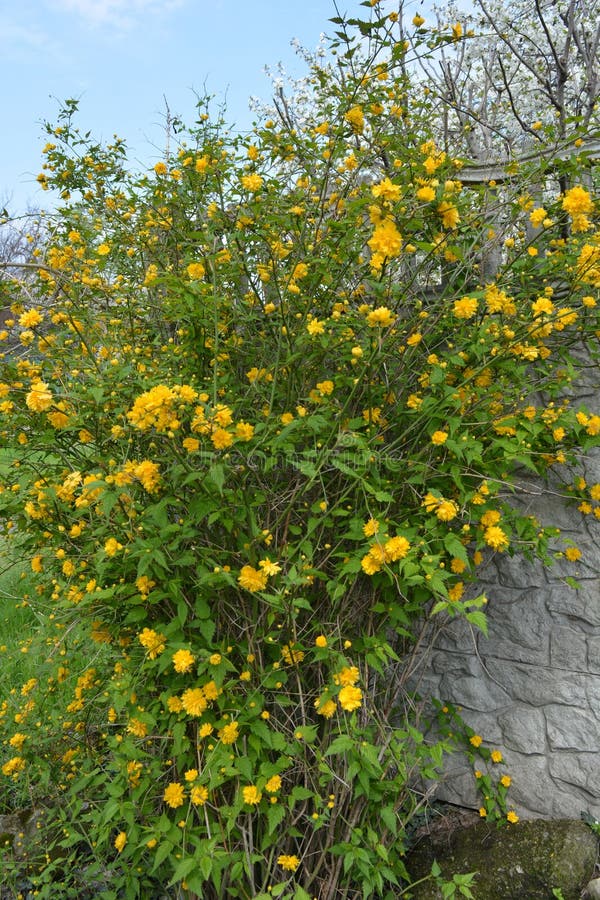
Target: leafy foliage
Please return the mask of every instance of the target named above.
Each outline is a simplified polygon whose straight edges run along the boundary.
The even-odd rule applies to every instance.
[[[493,281],[478,281],[484,188],[467,190],[460,182],[461,162],[438,149],[427,130],[427,100],[412,92],[404,44],[395,40],[395,16],[340,24],[338,80],[315,78],[312,117],[300,129],[261,120],[250,138],[229,135],[203,102],[175,154],[141,175],[128,171],[124,144],[99,145],[75,127],[76,103],[70,100],[49,133],[42,183],[62,194],[51,241],[38,265],[37,303],[25,303],[16,280],[4,336],[22,349],[3,354],[0,404],[2,435],[16,463],[4,476],[0,504],[34,582],[29,602],[43,622],[39,674],[3,704],[1,722],[11,754],[1,771],[54,811],[54,849],[31,873],[43,898],[57,878],[76,893],[82,871],[98,896],[135,898],[161,887],[177,896],[223,897],[398,896],[410,881],[403,860],[412,818],[426,800],[423,782],[439,778],[457,735],[430,736],[427,705],[415,693],[414,672],[423,624],[460,617],[485,630],[485,598],[477,590],[477,567],[493,552],[552,561],[557,534],[511,506],[509,490],[524,467],[540,477],[576,463],[579,452],[599,443],[600,417],[570,400],[581,348],[591,347],[599,331],[596,303],[600,259],[590,193],[578,183],[560,196],[549,189],[542,216],[525,190],[511,202],[502,262]],[[446,889],[469,897],[468,877]],[[532,240],[523,225],[537,211],[538,228]],[[457,30],[436,39],[459,40]],[[368,54],[355,52],[368,37]]]

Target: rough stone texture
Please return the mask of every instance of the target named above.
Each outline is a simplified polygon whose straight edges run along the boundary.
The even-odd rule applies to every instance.
[[[576,564],[560,559],[551,568],[504,554],[493,554],[482,566],[477,588],[488,596],[489,637],[474,631],[459,620],[452,620],[447,630],[437,636],[425,661],[419,691],[459,707],[465,721],[484,738],[485,745],[501,748],[506,765],[501,768],[513,777],[508,802],[524,818],[578,818],[583,810],[600,819],[600,522],[593,516],[583,517],[573,505],[569,506],[554,485],[542,486],[527,474],[522,480],[519,492],[506,498],[547,525],[558,525],[582,552],[583,558]],[[481,803],[473,788],[473,775],[467,761],[451,761],[452,769],[436,796],[454,803],[478,807]],[[600,451],[591,451],[585,459],[581,473],[589,486],[600,483]],[[591,394],[582,400],[594,411],[598,402]],[[566,584],[567,575],[576,579],[580,586],[577,590]],[[597,369],[595,391],[599,386]]]
[[[449,880],[456,874],[477,873],[471,889],[476,900],[551,900],[553,889],[560,889],[565,900],[579,900],[582,890],[593,875],[598,851],[597,837],[582,822],[558,820],[553,822],[532,821],[499,828],[481,823],[449,833],[433,834],[422,840],[408,856],[407,867],[414,881],[425,877],[431,870],[432,862],[436,860],[442,871],[442,876]],[[412,889],[411,894],[416,900],[438,900],[444,895],[430,880]]]

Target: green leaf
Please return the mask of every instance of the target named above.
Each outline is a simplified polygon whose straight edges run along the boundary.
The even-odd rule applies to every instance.
[[[465,547],[456,534],[449,532],[444,537],[444,544],[445,548],[450,555],[457,558],[466,563],[468,562],[468,555]]]
[[[153,865],[150,872],[155,872],[162,863],[170,854],[174,852],[174,845],[169,841],[163,841],[158,846],[155,852]]]
[[[293,896],[295,900],[311,900],[311,896],[300,886],[298,885]]]
[[[167,887],[171,887],[178,882],[183,880],[198,866],[198,861],[193,857],[188,857],[179,861],[179,862],[174,871],[173,876]]]
[[[237,759],[235,763],[235,767],[239,772],[247,781],[251,782],[253,779],[253,766],[251,761],[246,757],[240,755]]]
[[[284,805],[277,803],[279,804],[271,805],[267,810],[268,834],[271,835],[286,816],[286,809]]]
[[[199,867],[204,880],[208,880],[211,874],[213,866],[213,860],[211,854],[206,853],[201,856],[199,863]]]
[[[466,614],[466,619],[478,628],[487,638],[488,632],[487,616],[482,611],[476,610]]]
[[[393,835],[397,834],[398,819],[396,814],[392,807],[383,806],[385,807],[380,808],[379,813],[380,817],[387,828]]]
[[[288,798],[288,805],[289,809],[292,809],[297,801],[301,801],[315,797],[314,791],[300,786],[295,786],[292,790]]]
[[[208,472],[208,476],[222,496],[225,477],[225,472],[222,464],[217,463],[211,466]]]
[[[342,753],[354,747],[354,740],[347,735],[340,735],[332,741],[325,753],[326,756]]]

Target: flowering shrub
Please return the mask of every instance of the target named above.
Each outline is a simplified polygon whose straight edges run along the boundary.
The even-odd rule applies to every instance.
[[[426,124],[426,103],[410,89],[405,45],[394,40],[394,15],[357,24],[370,41],[362,57],[349,33],[337,83],[314,70],[314,117],[293,127],[262,120],[250,137],[231,136],[201,103],[198,121],[175,153],[141,176],[128,172],[124,145],[94,145],[74,124],[76,104],[70,100],[50,132],[41,184],[62,196],[39,268],[36,303],[25,303],[15,279],[0,382],[0,430],[15,459],[0,496],[6,529],[31,564],[32,604],[42,623],[39,675],[0,709],[8,754],[1,770],[7,786],[20,785],[53,810],[55,847],[31,872],[41,896],[52,896],[53,877],[69,888],[83,872],[105,898],[148,896],[159,885],[179,897],[282,897],[389,896],[409,880],[403,861],[411,819],[425,801],[421,780],[438,778],[453,737],[425,740],[424,706],[409,688],[422,623],[460,616],[485,630],[485,598],[476,591],[477,568],[491,552],[552,560],[557,533],[511,506],[507,489],[523,466],[541,476],[576,463],[580,451],[598,443],[600,416],[570,400],[579,351],[598,336],[599,248],[591,196],[583,184],[547,197],[540,232],[528,243],[524,221],[536,211],[525,193],[506,201],[507,233],[503,260],[494,282],[477,281],[483,246],[480,196],[460,183],[461,162],[437,147]]]

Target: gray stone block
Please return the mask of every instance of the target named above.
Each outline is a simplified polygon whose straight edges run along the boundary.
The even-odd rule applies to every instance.
[[[486,657],[485,661],[486,667],[495,681],[513,700],[536,707],[557,703],[582,708],[587,705],[586,692],[588,675],[567,673],[533,665],[529,666],[508,661]]]
[[[592,673],[600,673],[600,634],[587,637],[587,664],[588,670]]]
[[[600,761],[597,753],[572,753],[570,754],[550,754],[549,759],[549,768],[551,776],[567,785],[573,785],[586,791],[592,797],[597,794],[600,777]],[[581,811],[590,811],[586,809]]]
[[[556,705],[545,707],[544,711],[549,745],[552,751],[565,750],[596,752],[600,753],[600,721],[585,710]],[[600,758],[599,756],[598,774],[600,777]]]
[[[600,628],[600,580],[596,577],[591,579],[578,578],[581,587],[576,591],[565,584],[551,585],[546,596],[546,603],[548,611],[556,617],[568,617],[569,621],[575,624],[575,620],[580,620],[576,623],[585,633],[591,628]]]
[[[506,708],[510,703],[511,699],[509,693],[491,679],[485,676],[483,672],[478,677],[468,676],[457,677],[449,675],[443,676],[441,682],[442,695],[454,704],[485,713],[493,710]]]
[[[513,706],[499,715],[498,722],[502,731],[502,743],[506,747],[524,754],[543,754],[547,751],[546,732],[546,720],[542,709],[528,706],[522,704]]]
[[[530,756],[511,752],[507,757],[507,770],[513,779],[508,794],[508,802],[522,818],[538,818],[549,817],[550,798],[555,787],[550,776],[546,755]]]
[[[572,627],[554,625],[550,637],[550,664],[552,668],[583,672],[586,672],[588,647],[585,635],[579,630]]]

